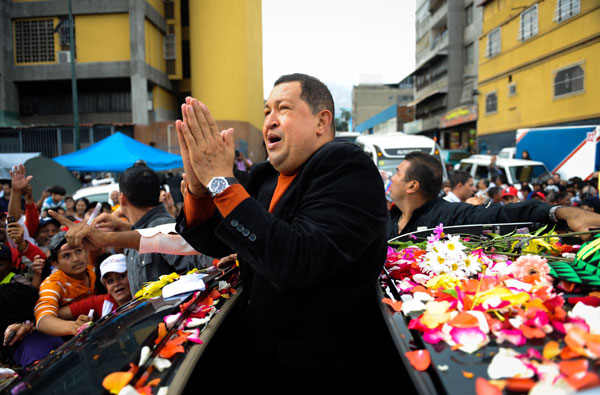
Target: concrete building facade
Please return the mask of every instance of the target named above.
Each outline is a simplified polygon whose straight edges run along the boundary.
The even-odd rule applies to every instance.
[[[389,131],[390,127],[394,129],[393,131],[398,131],[397,126],[402,130],[402,121],[399,125],[396,121],[396,115],[407,111],[398,112],[395,108],[405,106],[413,100],[413,76],[409,76],[398,83],[392,84],[360,84],[352,87],[352,131],[364,132],[366,130],[373,132],[375,125],[370,121],[385,122],[393,118],[393,125],[388,125],[377,129]],[[373,118],[385,111],[385,119],[381,118]],[[393,116],[390,112],[389,108],[393,108]]]
[[[415,99],[412,104],[415,108],[415,121],[406,127],[409,132],[427,135],[436,139],[442,148],[457,148],[475,144],[477,110],[476,103],[477,85],[477,40],[481,31],[482,11],[473,0],[417,0],[416,23],[416,65],[413,73],[415,84]]]
[[[179,152],[174,122],[180,115],[180,105],[189,94],[205,102],[222,128],[236,126],[239,148],[255,161],[265,158],[262,143],[262,28],[260,0],[235,0],[224,2],[209,0],[72,0],[72,12],[74,24],[74,43],[70,41],[69,0],[10,0],[0,2],[0,27],[2,44],[0,52],[0,134],[4,141],[0,148],[3,153],[14,148],[27,151],[40,150],[48,157],[73,151],[73,123],[70,50],[73,43],[82,148],[118,129],[142,142],[173,152]],[[56,141],[52,148],[28,146],[29,134],[41,135],[41,129],[53,135],[48,142]]]
[[[600,2],[596,0],[560,0],[546,1],[524,0],[489,0],[482,3],[484,14],[483,32],[479,41],[479,103],[478,138],[480,149],[496,152],[503,147],[515,145],[515,131],[520,128],[551,126],[600,125],[600,8]]]

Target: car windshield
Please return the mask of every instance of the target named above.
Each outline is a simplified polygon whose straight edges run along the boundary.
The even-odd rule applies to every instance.
[[[532,166],[510,166],[509,168],[512,178],[515,182],[528,183],[535,179],[535,180],[542,181],[547,180],[550,176],[546,168],[542,165],[534,165]]]

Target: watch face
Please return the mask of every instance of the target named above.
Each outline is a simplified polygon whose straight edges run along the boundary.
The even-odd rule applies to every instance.
[[[212,179],[210,183],[208,188],[211,193],[211,194],[215,195],[221,193],[227,188],[228,184],[226,180],[222,177],[217,177]]]

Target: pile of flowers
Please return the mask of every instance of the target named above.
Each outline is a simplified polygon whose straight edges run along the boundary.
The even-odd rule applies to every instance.
[[[102,383],[103,387],[112,394],[131,395],[142,394],[149,395],[158,390],[158,393],[166,393],[168,387],[158,387],[160,383],[160,378],[151,379],[155,371],[162,372],[172,366],[171,360],[178,354],[186,351],[185,345],[190,343],[202,344],[200,337],[201,333],[214,315],[219,312],[218,307],[221,302],[230,298],[236,291],[229,282],[220,280],[214,289],[202,293],[198,291],[185,303],[179,305],[179,312],[164,316],[163,322],[158,325],[156,337],[153,347],[145,346],[140,350],[139,360],[137,364],[131,363],[127,372],[120,371],[111,373],[105,377]],[[148,284],[135,296],[141,298],[160,297],[162,288],[167,284],[185,277],[173,273],[162,277],[157,281]],[[198,269],[194,269],[186,274],[196,273]]]
[[[476,352],[493,340],[501,346],[525,346],[529,340],[549,338],[557,339],[546,343],[542,353],[531,347],[526,355],[520,355],[509,349],[499,352],[493,359],[487,371],[492,384],[482,377],[477,381],[478,389],[490,385],[497,389],[504,388],[508,380],[514,380],[509,384],[526,391],[536,387],[538,391],[548,385],[562,385],[569,390],[600,385],[597,373],[588,371],[588,360],[600,360],[600,292],[591,292],[587,296],[565,300],[562,289],[569,284],[554,284],[548,263],[549,255],[573,254],[579,247],[562,245],[552,234],[536,238],[520,234],[506,239],[493,234],[487,241],[445,234],[441,223],[425,242],[402,243],[398,249],[389,247],[384,280],[387,297],[383,301],[407,317],[409,328],[420,332],[424,341],[431,344],[443,342],[453,349],[468,353]],[[416,350],[405,355],[418,370],[428,369],[430,359],[427,350]],[[505,245],[510,252],[500,253],[499,245]],[[585,362],[570,363],[572,357]],[[515,247],[519,244],[520,251],[515,253]],[[396,289],[391,293],[390,286]]]

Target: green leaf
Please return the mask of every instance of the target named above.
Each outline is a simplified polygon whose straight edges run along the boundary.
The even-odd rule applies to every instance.
[[[454,298],[458,298],[457,293],[455,289],[446,289],[441,291],[441,292],[448,294],[454,297]]]

